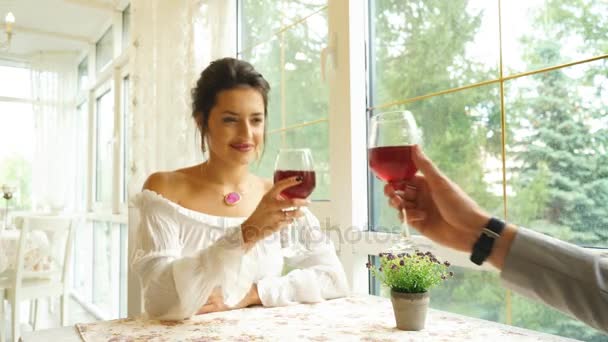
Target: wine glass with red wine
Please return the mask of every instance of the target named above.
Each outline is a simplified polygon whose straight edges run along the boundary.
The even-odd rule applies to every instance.
[[[299,184],[284,190],[280,195],[287,199],[307,199],[313,191],[316,185],[316,178],[312,156],[310,149],[303,148],[301,149],[280,149],[275,162],[274,183],[290,177],[299,176],[303,179]],[[297,250],[303,248],[308,251],[308,247],[303,247],[298,242],[297,233],[291,224],[281,231],[281,243],[284,255],[293,255]],[[294,210],[297,208],[287,209]]]
[[[405,191],[402,181],[412,179],[418,170],[412,160],[411,155],[413,146],[421,143],[421,133],[411,112],[407,111],[395,111],[393,112],[380,113],[371,117],[369,129],[368,150],[369,166],[376,177],[385,182],[393,184],[397,191]],[[401,235],[400,242],[392,248],[396,251],[414,248],[406,220],[401,224]],[[401,210],[405,219],[405,209]]]

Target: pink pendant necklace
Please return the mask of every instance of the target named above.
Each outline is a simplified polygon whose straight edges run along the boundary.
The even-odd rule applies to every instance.
[[[241,200],[243,195],[247,194],[246,193],[245,191],[232,191],[224,195],[223,200],[224,204],[228,206],[234,206],[238,204]],[[204,163],[201,166],[201,173],[203,173],[203,167]]]
[[[239,203],[241,199],[241,194],[238,192],[234,191],[229,193],[224,196],[224,203],[229,206],[234,206]]]

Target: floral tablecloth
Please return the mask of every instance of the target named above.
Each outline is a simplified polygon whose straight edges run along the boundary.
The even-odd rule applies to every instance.
[[[48,239],[44,232],[40,231],[31,231],[26,240],[24,258],[24,267],[25,269],[24,276],[35,276],[41,272],[49,271],[52,265],[51,258],[51,253]],[[4,273],[15,269],[16,259],[21,232],[19,229],[0,230],[0,276]]]
[[[185,321],[160,321],[137,319],[124,319],[75,325],[84,341],[323,341],[515,341],[570,341],[567,339],[435,310],[429,310],[426,327],[423,331],[415,332],[400,331],[396,329],[390,300],[374,296],[359,296],[332,300],[316,304],[300,304],[286,307],[270,308],[256,307],[238,310],[201,315]]]

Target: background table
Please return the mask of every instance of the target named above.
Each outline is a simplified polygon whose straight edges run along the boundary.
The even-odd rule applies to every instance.
[[[77,332],[72,326],[45,336],[43,332],[31,333],[23,337],[25,342],[42,341],[52,336],[54,340],[78,341],[78,333],[86,341],[187,341],[191,340],[202,341],[302,341],[495,341],[573,341],[564,338],[436,310],[429,310],[426,327],[423,331],[413,332],[396,330],[390,299],[373,296],[357,296],[328,301],[316,304],[300,304],[286,307],[270,308],[256,307],[244,309],[196,316],[191,319],[183,321],[161,321],[137,319],[124,319],[77,325]]]
[[[25,276],[35,276],[37,272],[49,271],[51,264],[51,253],[48,239],[44,232],[35,230],[30,232],[26,242],[26,249],[24,254]],[[16,257],[21,234],[21,230],[17,229],[8,229],[0,231],[0,274],[15,269]]]

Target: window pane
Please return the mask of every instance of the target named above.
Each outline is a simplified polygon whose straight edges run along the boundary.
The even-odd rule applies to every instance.
[[[370,2],[370,57],[372,72],[371,80],[372,88],[372,102],[374,106],[410,98],[481,81],[498,78],[499,45],[498,40],[498,6],[496,1],[471,0],[447,1],[397,1],[379,0]]]
[[[110,64],[113,58],[113,40],[112,27],[110,27],[96,44],[96,71],[99,72],[103,69]]]
[[[322,82],[320,67],[321,63],[320,59],[321,51],[325,46],[327,35],[327,25],[326,10],[310,17],[301,24],[293,27],[282,35],[285,47],[283,76],[285,91],[285,119],[287,127],[304,122],[328,118],[328,91],[327,82]]]
[[[78,89],[79,91],[83,91],[87,90],[88,84],[88,57],[85,57],[78,66]]]
[[[97,202],[101,202],[109,207],[112,199],[112,180],[113,148],[114,119],[113,104],[113,92],[109,91],[97,99],[96,124],[96,186],[95,197]]]
[[[423,134],[423,148],[429,156],[443,171],[489,211],[503,218],[501,143],[501,134],[499,89],[497,85],[491,85],[431,98],[406,105],[388,108],[387,111],[406,109],[412,112]],[[378,231],[400,231],[400,224],[396,211],[388,206],[388,202],[383,193],[383,183],[372,176],[372,222]]]
[[[311,148],[316,165],[317,187],[311,198],[319,201],[329,199],[329,135],[327,122],[328,114],[328,90],[326,84],[320,80],[320,54],[327,41],[327,14],[324,8],[325,1],[289,1],[280,6],[269,6],[263,1],[244,0],[242,4],[242,38],[244,42],[245,50],[240,51],[240,57],[252,63],[256,69],[262,73],[272,88],[268,110],[267,127],[269,134],[264,156],[258,169],[260,175],[272,177],[274,162],[278,148],[285,147]],[[307,19],[288,28],[279,34],[274,34],[284,23],[292,23],[297,18],[309,15]],[[257,42],[256,46],[249,46],[248,40]],[[269,15],[268,11],[275,11],[277,16]],[[281,20],[281,12],[284,16]]]
[[[121,264],[120,266],[121,254],[119,248],[121,247],[120,238],[120,230],[118,226],[108,222],[94,222],[93,230],[94,246],[94,261],[93,268],[94,276],[93,298],[92,302],[111,318],[117,318],[119,314],[120,282],[120,276]]]
[[[4,80],[0,84],[0,97],[11,97],[28,99],[31,98],[30,74],[30,70],[26,68],[0,65],[0,80]]]
[[[548,0],[535,0],[531,1],[502,1],[503,47],[503,60],[507,73],[516,73],[543,68],[605,54],[608,50],[608,2],[604,0],[594,0],[579,2]]]
[[[326,4],[328,0],[287,0],[278,2],[275,0],[241,0],[239,4],[242,18],[241,23],[242,27],[241,48],[245,49],[249,49],[258,44],[267,41],[282,28],[316,12],[322,9]],[[326,30],[326,26],[319,28]]]
[[[85,222],[74,230],[74,256],[73,260],[74,266],[74,291],[84,300],[88,302],[92,302],[92,297],[93,275],[92,271],[93,261],[93,253],[94,249],[93,242],[93,223],[89,221]]]
[[[608,137],[608,77],[605,72],[608,68],[608,59],[509,81],[506,85],[507,124],[510,130],[508,137],[508,156],[507,163],[511,188],[509,203],[509,217],[515,222],[562,239],[585,246],[608,247]]]
[[[123,79],[123,83],[122,87],[123,93],[122,99],[123,103],[122,132],[122,170],[121,181],[122,185],[121,202],[125,203],[127,196],[128,172],[127,173],[130,158],[128,144],[128,133],[130,125],[129,119],[131,115],[130,114],[130,88],[131,84],[128,76]]]
[[[35,146],[35,124],[33,110],[31,104],[12,102],[0,102],[0,127],[2,127],[2,143],[0,143],[0,184],[7,184],[16,188],[16,191],[9,204],[9,208],[14,209],[22,210],[31,208],[32,169]]]
[[[125,50],[127,49],[130,43],[131,35],[131,30],[130,25],[131,9],[129,4],[123,12],[122,17],[122,49]]]
[[[505,324],[507,312],[507,292],[501,284],[498,273],[490,272],[484,272],[452,266],[454,277],[434,288],[430,292],[430,308],[451,312]],[[603,334],[541,303],[529,300],[521,296],[511,293],[511,319],[513,325],[520,327],[587,341],[603,341]],[[390,292],[386,287],[381,287],[379,282],[372,276],[372,294],[390,298]],[[370,255],[371,262],[379,266],[379,258]]]
[[[86,174],[85,170],[87,169],[87,156],[88,152],[87,148],[88,140],[88,103],[84,102],[77,108],[76,115],[76,129],[75,133],[76,137],[76,155],[74,156],[76,160],[75,164],[77,169],[75,182],[76,200],[74,204],[77,211],[84,211],[86,206]]]
[[[248,51],[242,51],[239,57],[249,62],[260,72],[269,83],[271,87],[271,91],[269,95],[268,111],[268,115],[266,123],[267,131],[271,132],[284,126],[283,114],[281,110],[282,106],[282,90],[281,86],[282,74],[281,69],[276,66],[281,64],[280,50],[281,52],[281,41],[276,35],[272,40],[263,44],[257,46],[253,49]]]
[[[118,281],[119,281],[119,317],[127,317],[127,294],[128,260],[128,248],[127,244],[128,240],[128,226],[124,224],[121,224],[120,227],[120,274]]]

